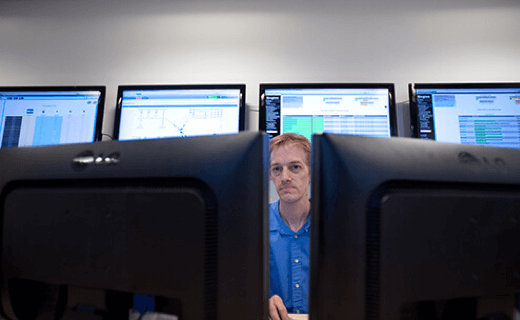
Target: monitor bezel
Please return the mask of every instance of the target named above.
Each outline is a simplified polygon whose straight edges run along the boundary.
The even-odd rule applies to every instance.
[[[265,94],[265,89],[365,89],[388,89],[389,95],[389,104],[390,128],[390,136],[398,136],[397,123],[397,116],[395,98],[395,85],[392,83],[351,83],[345,82],[347,83],[260,83],[259,100],[259,131],[266,131],[266,117]]]
[[[370,294],[381,289],[380,283],[370,281],[382,273],[373,265],[381,265],[372,255],[380,246],[368,246],[380,242],[378,238],[368,238],[367,234],[375,234],[373,229],[381,208],[379,200],[386,201],[391,193],[385,190],[396,190],[402,194],[411,194],[409,185],[423,186],[422,195],[433,195],[437,189],[452,186],[463,188],[470,187],[477,192],[490,189],[519,192],[520,176],[516,170],[519,152],[511,149],[444,143],[401,137],[386,139],[348,135],[318,134],[313,137],[312,186],[311,230],[310,297],[309,311],[310,317],[320,315],[324,318],[336,318],[347,309],[350,317],[356,319],[389,319],[385,316],[372,317],[377,309],[373,307],[374,295],[368,295],[367,286],[372,286]],[[319,272],[325,263],[330,270],[338,270],[338,274],[348,275],[352,281],[342,282],[335,273]],[[331,239],[353,249],[345,250],[335,245],[326,250],[320,249]],[[344,304],[338,305],[336,300],[322,297],[342,296]],[[381,301],[387,292],[381,291],[375,301]],[[324,275],[337,282],[322,281]],[[370,267],[372,273],[369,280],[366,271]],[[342,262],[348,261],[349,271]],[[377,257],[389,257],[382,252]],[[393,189],[384,189],[394,183]],[[383,225],[377,230],[385,230]],[[331,288],[342,292],[332,292]],[[334,304],[339,308],[330,308]],[[486,159],[493,159],[492,164]],[[417,206],[417,213],[422,209]],[[337,260],[340,255],[345,258]],[[455,193],[448,197],[456,197]]]
[[[113,139],[115,140],[119,140],[119,136],[122,107],[122,96],[124,91],[129,90],[188,90],[229,89],[239,89],[241,94],[239,110],[239,132],[245,130],[246,92],[246,84],[173,84],[171,85],[119,85],[117,94],[115,118],[114,122]]]
[[[440,83],[408,83],[408,89],[409,99],[411,135],[412,138],[419,138],[418,121],[418,113],[417,96],[416,89],[462,89],[503,88],[520,88],[520,82],[465,82],[467,83],[461,82],[454,83],[446,82]]]
[[[86,85],[84,86],[11,86],[4,86],[0,87],[0,92],[43,92],[82,91],[98,91],[100,92],[95,123],[94,134],[94,138],[92,142],[102,141],[102,133],[103,121],[105,102],[106,90],[106,86],[98,85]]]
[[[269,274],[268,202],[268,143],[267,136],[259,132],[245,131],[235,135],[200,136],[183,139],[159,139],[124,141],[105,141],[101,143],[44,146],[36,148],[7,148],[1,150],[0,166],[5,174],[0,175],[0,200],[5,201],[6,196],[13,190],[28,186],[47,189],[101,185],[112,186],[119,185],[125,188],[132,185],[145,192],[151,188],[167,190],[178,182],[188,181],[203,187],[199,190],[210,192],[216,203],[218,231],[217,266],[217,311],[219,319],[235,318],[238,313],[245,319],[251,314],[258,315],[258,319],[266,319],[269,295]],[[125,282],[120,283],[131,290],[120,290],[116,287],[108,288],[101,275],[96,277],[101,283],[100,289],[147,294],[154,294],[148,284],[142,288],[136,288]],[[106,211],[93,210],[102,218],[104,227],[109,223],[118,223],[117,214]],[[72,274],[65,269],[59,270],[40,268],[40,271],[67,278]],[[83,285],[88,281],[87,274],[73,279],[76,286],[97,289],[93,284]],[[6,291],[8,280],[6,276],[0,285],[2,302],[9,301]],[[73,221],[74,211],[72,210],[63,215],[56,211],[64,219]],[[104,271],[102,266],[101,272],[106,276],[106,272],[117,272],[114,268]],[[118,237],[119,235],[105,232],[103,236]],[[0,215],[4,216],[5,206],[1,206]],[[0,313],[4,313],[5,302],[0,307]],[[231,187],[236,186],[238,192],[230,192]],[[94,158],[103,158],[100,162],[93,162]],[[170,253],[169,258],[181,259]],[[94,208],[91,203],[86,210]],[[42,282],[47,279],[33,279]],[[233,173],[238,175],[230,180]],[[34,162],[39,165],[27,165]],[[97,260],[101,255],[94,255]]]

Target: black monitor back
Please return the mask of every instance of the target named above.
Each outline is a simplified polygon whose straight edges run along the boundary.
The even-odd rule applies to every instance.
[[[310,319],[339,319],[345,317],[352,319],[400,319],[408,306],[424,301],[442,301],[452,299],[508,295],[520,291],[520,223],[520,153],[515,150],[441,143],[405,138],[393,138],[387,139],[323,134],[314,136],[313,164],[310,299]]]
[[[14,317],[10,299],[10,284],[16,284],[17,279],[33,280],[48,284],[63,285],[152,295],[178,300],[182,305],[181,319],[264,319],[268,296],[267,214],[267,169],[268,153],[267,138],[264,134],[247,132],[234,135],[120,142],[115,141],[63,146],[7,149],[1,151],[0,162],[1,213],[3,218],[2,259],[3,286],[2,303],[4,313]]]

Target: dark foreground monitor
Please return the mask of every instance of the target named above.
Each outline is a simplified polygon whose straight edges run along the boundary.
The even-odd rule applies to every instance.
[[[15,147],[36,146],[92,142],[101,140],[101,132],[104,106],[105,92],[105,86],[84,86],[80,87],[0,87],[0,129],[1,147]]]
[[[244,130],[245,124],[245,84],[210,84],[208,85],[119,85],[114,130],[114,138],[120,140],[131,140],[178,137],[200,136],[226,134],[234,134]]]
[[[123,317],[127,319],[133,293],[155,296],[167,306],[175,306],[180,319],[265,319],[268,294],[267,187],[268,140],[266,134],[246,132],[235,135],[119,142],[115,141],[35,148],[10,148],[0,151],[0,196],[2,224],[2,312],[10,319],[34,319],[37,308],[29,298],[34,292],[27,283],[85,288],[106,292],[108,319]]]
[[[310,281],[310,319],[407,319],[409,312],[415,313],[414,319],[441,319],[441,313],[418,317],[417,313],[425,311],[419,307],[433,303],[432,313],[436,312],[436,305],[445,306],[442,319],[455,318],[446,316],[450,302],[458,303],[459,310],[471,315],[475,308],[460,302],[459,298],[480,300],[488,297],[511,296],[520,290],[520,249],[520,151],[510,149],[450,144],[406,138],[385,139],[355,136],[322,134],[314,136],[313,154],[312,219]]]
[[[275,136],[290,132],[303,135],[310,140],[314,133],[326,133],[349,134],[383,137],[397,136],[397,128],[395,102],[394,85],[390,83],[314,83],[310,84],[286,83],[279,84],[260,84],[260,101],[259,130],[267,132],[271,138]]]
[[[418,138],[434,140],[441,142],[458,143],[499,147],[520,148],[520,83],[415,83],[409,85],[411,123],[413,128],[412,135]]]

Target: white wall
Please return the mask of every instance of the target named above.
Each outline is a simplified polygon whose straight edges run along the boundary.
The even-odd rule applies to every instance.
[[[103,132],[112,134],[117,86],[123,84],[245,83],[247,87],[248,129],[258,130],[258,85],[262,82],[395,82],[397,101],[407,100],[407,83],[412,82],[473,81],[520,81],[520,2],[513,0],[324,0],[215,0],[147,0],[0,0],[0,85],[107,85],[107,96]]]
[[[117,85],[125,84],[246,83],[246,98],[248,110],[246,129],[258,130],[258,87],[261,82],[392,82],[396,84],[396,102],[407,100],[407,86],[408,82],[509,81],[520,82],[520,2],[512,0],[313,0],[146,0],[0,0],[0,86],[25,85],[107,85],[103,132],[112,135],[116,100]],[[270,190],[271,201],[278,199],[272,184]],[[408,115],[401,109],[397,116]]]

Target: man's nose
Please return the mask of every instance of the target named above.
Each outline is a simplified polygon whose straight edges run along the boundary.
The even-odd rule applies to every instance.
[[[289,170],[287,169],[289,168],[284,168],[282,171],[282,177],[281,175],[282,181],[289,181],[291,179]]]

